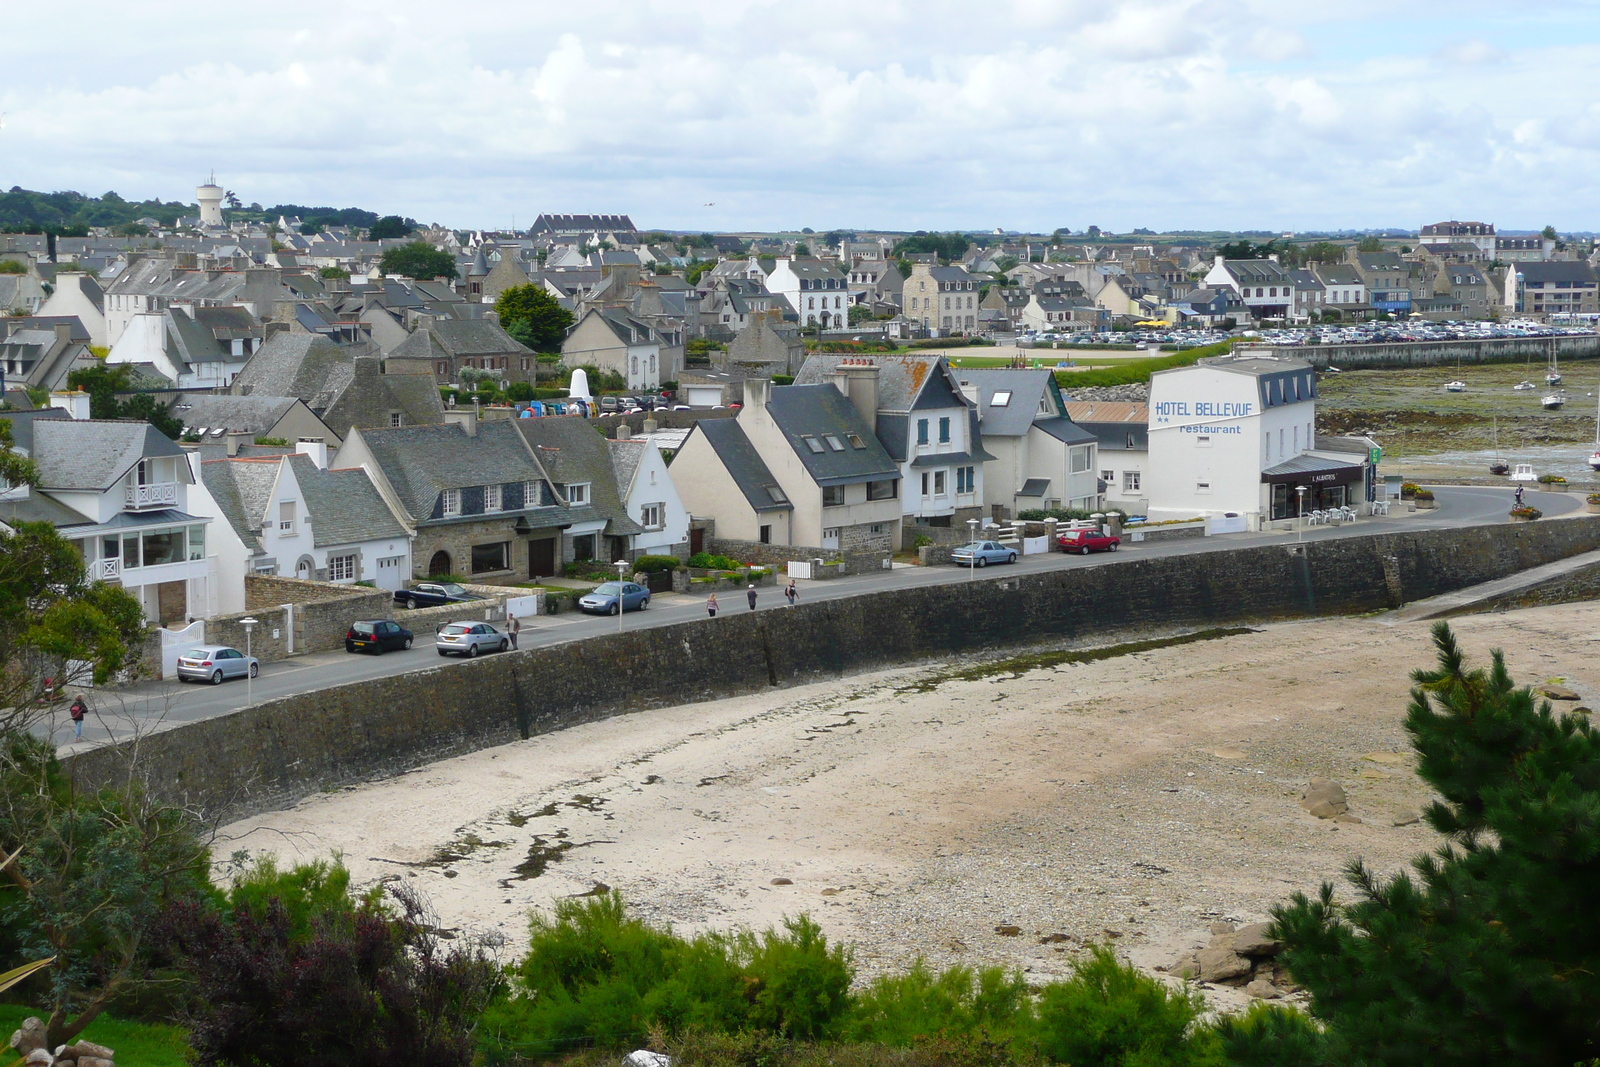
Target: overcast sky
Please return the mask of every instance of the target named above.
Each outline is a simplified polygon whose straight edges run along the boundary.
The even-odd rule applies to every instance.
[[[1133,229],[1412,227],[1450,217],[1497,222],[1502,228],[1600,229],[1600,0],[1138,0],[918,0],[773,0],[370,2],[8,4],[7,73],[0,91],[0,183],[187,201],[210,170],[245,202],[356,206],[464,227],[526,226],[538,212],[628,212],[639,226],[703,230],[873,228]]]

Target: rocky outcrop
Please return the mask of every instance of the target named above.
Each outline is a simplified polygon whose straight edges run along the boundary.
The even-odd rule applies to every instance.
[[[1348,812],[1348,804],[1346,794],[1340,784],[1328,779],[1319,778],[1311,780],[1302,795],[1301,806],[1318,819],[1332,819]]]
[[[1276,958],[1282,950],[1282,943],[1269,936],[1269,923],[1254,923],[1237,929],[1230,923],[1217,923],[1211,927],[1211,939],[1207,945],[1182,957],[1166,970],[1174,976],[1195,981],[1242,988],[1247,995],[1261,999],[1276,999],[1299,988]]]

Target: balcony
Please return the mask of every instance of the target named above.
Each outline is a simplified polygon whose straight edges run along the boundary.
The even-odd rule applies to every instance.
[[[92,580],[113,581],[121,581],[121,561],[117,558],[104,558],[90,562],[90,572]]]
[[[125,510],[136,511],[176,507],[178,503],[178,487],[176,482],[161,482],[126,486]]]

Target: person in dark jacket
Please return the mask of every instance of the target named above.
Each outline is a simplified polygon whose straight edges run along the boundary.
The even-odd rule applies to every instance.
[[[747,598],[750,611],[756,610],[757,596],[758,596],[755,585],[752,583],[748,586],[747,593]]]

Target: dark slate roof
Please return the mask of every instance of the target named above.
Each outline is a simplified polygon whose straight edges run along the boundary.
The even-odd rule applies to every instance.
[[[1283,475],[1360,469],[1364,464],[1360,461],[1344,460],[1308,454],[1302,454],[1261,471],[1263,476]]]
[[[201,476],[206,488],[216,502],[223,516],[250,552],[261,552],[260,534],[264,515],[279,470],[281,459],[275,457],[208,459],[201,464]]]
[[[604,518],[610,521],[606,532],[615,535],[638,533],[643,531],[628,515],[621,495],[608,443],[587,420],[567,418],[531,418],[511,420],[553,481],[563,485],[590,483],[590,506],[595,512],[594,518]]]
[[[394,516],[363,468],[321,470],[307,455],[294,455],[290,461],[311,521],[314,544],[320,547],[387,538],[404,538],[407,531]]]
[[[77,343],[87,344],[91,340],[89,332],[78,316],[35,316],[7,317],[0,325],[0,333],[8,327],[12,335],[23,330],[43,330],[49,332],[53,335],[56,324],[68,324],[70,339]]]
[[[1026,480],[1016,495],[1020,497],[1031,497],[1042,498],[1048,490],[1049,484],[1049,479],[1039,478],[1031,478]]]
[[[273,428],[300,401],[294,397],[220,395],[207,393],[183,393],[175,397],[168,413],[182,421],[186,429],[206,428],[210,430],[222,428],[233,432],[263,434]]]
[[[444,349],[456,357],[514,354],[530,354],[531,350],[514,340],[496,323],[486,319],[468,320],[449,319],[434,322],[430,328]]]
[[[907,412],[916,406],[931,383],[937,397],[952,396],[948,403],[936,403],[932,406],[954,406],[962,403],[947,362],[942,356],[913,354],[901,355],[874,354],[869,356],[829,353],[812,353],[808,357],[795,377],[795,385],[832,384],[835,369],[845,360],[869,359],[879,368],[878,385],[878,406],[880,411]],[[943,383],[933,380],[944,377]]]
[[[1596,283],[1596,274],[1586,261],[1563,262],[1515,263],[1512,268],[1527,282],[1549,282],[1556,281],[1579,282],[1591,284]]]
[[[644,448],[656,446],[642,439],[627,438],[620,440],[607,440],[610,456],[619,494],[625,505],[628,490],[631,485],[644,456]]]
[[[852,403],[832,385],[791,385],[771,389],[766,409],[814,481],[823,486],[899,478],[901,471]],[[844,442],[843,450],[836,450],[825,440],[825,435],[831,435]],[[807,436],[822,442],[822,451],[816,452],[804,441]],[[865,447],[857,448],[848,441],[848,434],[858,435]]]
[[[237,395],[295,396],[308,402],[322,389],[335,368],[353,361],[355,354],[317,335],[280,332],[268,339],[239,372],[229,390]]]
[[[459,423],[360,430],[364,441],[412,519],[428,521],[444,489],[543,480],[544,476],[510,419],[479,423],[477,437],[469,436]]]
[[[792,510],[792,506],[774,476],[735,419],[697,420],[691,432],[703,435],[750,505],[757,512]],[[777,496],[775,500],[770,490],[776,490]]]
[[[937,467],[942,467],[954,465],[964,465],[995,458],[985,453],[979,456],[966,452],[948,453],[929,453],[919,456],[912,460],[910,465],[914,468]]]
[[[1035,421],[1032,426],[1067,444],[1085,444],[1097,440],[1096,435],[1063,417],[1054,417]]]
[[[62,504],[43,493],[30,491],[27,496],[10,496],[0,501],[0,520],[7,523],[24,522],[49,522],[58,529],[93,524],[93,520]]]
[[[987,437],[1021,437],[1029,431],[1040,412],[1040,399],[1050,387],[1052,372],[1046,370],[980,369],[961,368],[956,373],[957,382],[970,384],[977,392],[981,416],[980,425],[982,434]],[[1002,407],[993,405],[995,393],[1011,391],[1010,401]]]
[[[63,420],[36,421],[33,427],[32,456],[38,468],[41,487],[50,490],[77,490],[102,492],[110,488],[144,457],[185,456],[185,451],[146,421]]]

